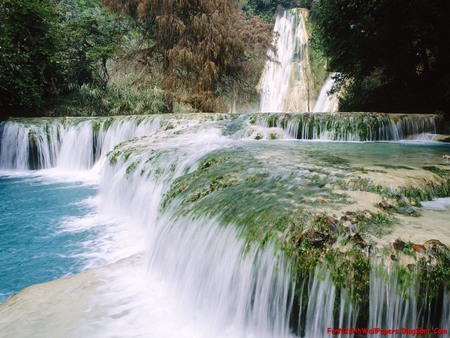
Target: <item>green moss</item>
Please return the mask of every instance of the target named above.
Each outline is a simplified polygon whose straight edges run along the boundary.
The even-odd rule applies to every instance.
[[[434,255],[437,260],[437,264],[432,264],[423,257],[419,260],[418,265],[420,275],[421,287],[421,294],[427,295],[429,301],[436,299],[443,291],[450,288],[450,250],[445,247],[438,247],[434,249]]]
[[[349,160],[336,156],[330,155],[325,156],[319,157],[319,160],[323,161],[333,166],[348,166],[350,162]]]
[[[312,37],[312,42],[309,47],[309,57],[311,69],[313,76],[314,89],[317,95],[318,94],[323,84],[328,76],[328,73],[326,67],[326,59],[321,52],[314,40],[313,27],[309,20],[305,22],[309,37]]]
[[[103,120],[102,129],[106,131],[107,130],[110,128],[114,121],[114,118],[106,118]]]
[[[255,136],[255,140],[259,140],[263,139],[263,135],[260,133],[259,133]]]
[[[352,179],[348,181],[339,181],[340,188],[345,190],[350,189],[376,193],[385,196],[390,196],[391,192],[388,188],[378,184],[374,184],[373,181],[367,178],[362,178],[358,176],[358,177]]]
[[[101,124],[99,120],[93,120],[91,124],[93,132],[95,133],[93,134],[98,134],[101,128]]]
[[[109,163],[111,166],[115,166],[117,164],[118,160],[118,159],[121,155],[121,152],[117,150],[113,150],[107,155],[109,159]]]
[[[407,255],[411,256],[415,256],[414,245],[415,244],[410,241],[407,243],[406,243],[402,251],[404,253]]]
[[[415,169],[407,166],[400,165],[382,164],[374,164],[375,166],[379,166],[384,168],[387,169],[392,169],[397,170],[402,169],[409,170],[413,170]]]
[[[136,168],[138,164],[138,162],[132,162],[131,164],[127,166],[126,173],[128,175],[132,173]]]
[[[355,231],[359,233],[368,233],[380,237],[389,232],[392,228],[392,227],[396,222],[395,218],[391,215],[387,213],[380,212],[372,213],[365,211],[358,211],[354,213],[358,222],[359,220],[358,226]]]
[[[420,213],[416,207],[420,206],[422,201],[428,201],[437,197],[445,197],[450,195],[450,179],[441,184],[433,182],[429,182],[427,187],[424,188],[408,187],[401,188],[396,191],[382,185],[374,184],[370,179],[366,178],[357,177],[350,180],[351,181],[340,180],[338,183],[341,189],[349,189],[365,191],[378,194],[382,196],[384,201],[379,205],[384,210],[415,217],[420,216]],[[392,200],[391,204],[384,202],[387,200]]]
[[[450,170],[442,169],[435,166],[423,166],[423,169],[431,172],[441,177],[446,178],[450,178]]]

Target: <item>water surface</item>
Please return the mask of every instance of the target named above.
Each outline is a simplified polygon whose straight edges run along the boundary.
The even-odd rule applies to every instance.
[[[86,230],[70,231],[65,228],[67,224],[91,212],[89,204],[81,202],[94,195],[96,190],[93,186],[89,186],[78,183],[59,183],[46,181],[37,177],[14,177],[0,176],[0,271],[0,302],[4,301],[13,294],[31,285],[50,281],[63,276],[81,271],[86,264],[86,260],[83,256],[84,250],[83,243],[95,236],[95,232]]]

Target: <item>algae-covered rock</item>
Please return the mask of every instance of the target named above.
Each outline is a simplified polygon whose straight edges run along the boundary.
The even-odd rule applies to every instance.
[[[438,134],[434,135],[432,139],[433,139],[433,141],[443,142],[448,143],[450,142],[450,135],[441,134]]]
[[[288,260],[292,280],[299,285],[306,285],[319,266],[324,266],[337,290],[350,295],[351,301],[362,308],[360,317],[367,316],[370,285],[375,264],[382,265],[377,273],[383,275],[394,269],[401,271],[396,276],[405,289],[411,279],[430,281],[432,276],[446,276],[445,259],[440,250],[445,250],[436,243],[420,244],[426,241],[408,237],[418,228],[408,224],[411,220],[423,226],[430,220],[422,217],[421,201],[449,195],[450,187],[447,168],[442,163],[446,149],[402,144],[353,143],[347,144],[271,140],[270,133],[276,130],[288,130],[293,117],[271,115],[265,128],[258,117],[248,119],[250,128],[238,126],[246,120],[235,119],[230,123],[226,117],[219,121],[206,117],[202,124],[207,124],[212,134],[198,136],[198,130],[205,130],[194,122],[183,124],[175,119],[169,128],[163,128],[151,136],[126,142],[110,153],[110,164],[122,168],[130,180],[137,176],[165,184],[160,209],[175,218],[212,219],[224,228],[231,227],[237,229],[237,236],[244,241],[247,252],[253,247],[264,248],[273,247],[275,252]],[[430,226],[427,230],[428,239],[441,238],[442,233]],[[433,293],[427,294],[432,298],[446,286],[441,281],[433,286]],[[296,289],[294,298],[297,303],[302,296],[300,289]],[[374,263],[374,257],[381,257],[384,263]],[[255,141],[254,130],[263,135]]]

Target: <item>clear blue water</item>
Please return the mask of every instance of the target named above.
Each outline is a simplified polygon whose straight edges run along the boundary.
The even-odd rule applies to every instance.
[[[78,183],[53,183],[45,182],[37,178],[27,177],[0,177],[0,304],[15,293],[30,285],[46,282],[70,274],[79,272],[83,267],[85,263],[82,255],[83,249],[82,243],[95,236],[94,232],[85,230],[75,231],[64,231],[63,224],[67,217],[82,217],[91,211],[88,205],[79,202],[95,195],[96,188]]]

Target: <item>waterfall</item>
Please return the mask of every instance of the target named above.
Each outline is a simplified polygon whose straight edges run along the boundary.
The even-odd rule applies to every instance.
[[[254,149],[255,140],[243,140],[238,131],[247,128],[281,128],[292,138],[351,140],[400,140],[425,132],[434,132],[439,119],[433,115],[341,114],[291,114],[222,115],[126,117],[89,119],[72,119],[12,120],[0,124],[0,168],[10,170],[35,170],[55,167],[64,170],[85,170],[101,166],[99,213],[144,230],[146,247],[146,267],[149,277],[162,282],[184,312],[194,312],[206,332],[197,333],[197,337],[242,337],[285,338],[292,337],[294,332],[303,337],[329,337],[328,328],[354,328],[358,325],[383,329],[412,328],[429,323],[423,302],[418,295],[418,283],[415,279],[407,286],[399,285],[396,268],[374,261],[370,275],[370,291],[366,309],[353,299],[353,290],[335,285],[329,266],[319,266],[304,280],[293,282],[290,260],[280,252],[270,240],[263,245],[246,242],[239,226],[231,221],[226,224],[219,218],[221,210],[186,209],[185,200],[178,196],[165,203],[165,198],[179,179],[195,173],[205,156],[227,149]],[[116,318],[110,316],[107,320],[134,322],[137,310],[126,302],[131,302],[125,295],[126,310],[120,311]],[[447,290],[444,294],[438,321],[442,327],[448,327],[450,316],[448,305],[450,294]],[[362,311],[368,315],[365,322],[359,322]],[[106,296],[103,307],[108,308],[108,300]],[[295,157],[294,153],[288,153],[289,160]],[[341,333],[335,336],[346,337]]]
[[[450,307],[444,305],[450,303],[450,290],[446,289],[444,294],[443,301],[444,306],[443,307],[441,322],[441,327],[444,328],[449,328],[450,326]]]
[[[260,111],[265,112],[300,111],[310,111],[310,91],[311,71],[309,63],[308,37],[302,12],[299,10],[283,11],[277,15],[274,30],[276,35],[275,40],[275,46],[276,53],[269,49],[268,54],[269,59],[266,63],[264,71],[261,80],[261,96]]]
[[[290,113],[279,114],[260,114],[254,118],[256,125],[281,128],[286,131],[289,137],[297,139],[329,140],[338,141],[395,141],[407,139],[420,139],[421,135],[425,133],[436,134],[438,124],[442,122],[442,118],[437,115],[421,115],[366,113]]]
[[[326,80],[321,89],[316,103],[313,109],[313,112],[330,112],[337,111],[338,100],[336,94],[330,96],[329,93],[333,86],[334,82],[330,75]]]
[[[156,115],[145,117],[129,117],[86,119],[82,118],[52,119],[43,119],[34,124],[25,119],[0,123],[0,169],[15,170],[30,170],[56,168],[63,170],[88,170],[95,164],[104,161],[108,152],[121,142],[153,133],[161,128],[173,128],[171,119]],[[283,130],[288,138],[347,141],[395,141],[407,139],[420,139],[425,134],[435,134],[442,119],[437,115],[420,115],[365,113],[280,113],[270,114],[243,115],[233,122],[233,129],[248,130],[247,135],[244,131],[233,136],[240,138],[245,138],[252,134],[251,128],[258,126],[265,129],[270,138],[270,128],[276,127]],[[218,119],[232,119],[233,115],[204,115],[205,118],[214,121]],[[189,120],[180,120],[176,123],[189,124]]]
[[[358,312],[358,306],[352,302],[350,293],[346,289],[341,289],[338,297],[336,288],[333,283],[332,279],[325,266],[321,266],[316,268],[309,281],[309,302],[306,311],[306,316],[303,323],[300,319],[299,336],[304,330],[304,337],[328,337],[327,329],[334,328],[351,328],[356,327]],[[339,315],[336,319],[335,314],[336,304],[337,300],[339,305],[338,310]],[[339,334],[338,337],[344,337],[347,335]]]
[[[98,160],[103,160],[108,152],[112,150],[114,146],[124,141],[151,133],[158,129],[160,125],[160,117],[149,117],[143,118],[129,117],[125,118],[81,119],[76,118],[56,119],[41,119],[38,124],[33,124],[26,120],[13,120],[0,124],[1,133],[2,137],[0,141],[0,169],[30,170],[41,169],[46,169],[54,167],[64,170],[89,170]]]
[[[276,338],[289,336],[289,319],[294,287],[289,276],[289,268],[283,257],[276,254],[271,246],[261,251],[256,247],[248,248],[243,240],[239,239],[239,230],[232,224],[222,228],[215,219],[205,215],[184,215],[182,201],[174,200],[162,213],[161,201],[176,178],[196,169],[199,161],[207,154],[228,144],[227,140],[220,136],[220,131],[214,128],[187,133],[175,140],[168,139],[160,143],[158,139],[148,138],[141,143],[123,144],[114,150],[122,155],[132,148],[131,156],[120,156],[116,165],[106,166],[101,185],[102,205],[103,213],[119,217],[126,216],[127,222],[140,225],[145,228],[148,235],[148,262],[151,274],[161,275],[180,302],[200,311],[205,317],[201,320],[211,331],[210,336],[220,336],[225,331],[229,336],[244,337],[251,336]],[[156,151],[157,156],[149,157],[148,149]]]
[[[371,336],[379,338],[386,336],[386,330],[398,330],[398,333],[391,333],[391,337],[403,337],[401,330],[405,328],[410,329],[439,327],[447,329],[450,318],[448,305],[449,297],[448,291],[444,292],[441,309],[437,309],[438,313],[442,311],[441,319],[434,323],[430,320],[430,304],[425,303],[426,295],[419,294],[419,283],[417,277],[410,280],[408,285],[400,285],[399,280],[399,268],[395,266],[388,266],[378,259],[372,259],[372,267],[370,273],[370,290],[368,302],[368,320],[358,325],[357,321],[359,312],[359,308],[351,297],[351,291],[344,289],[338,291],[332,280],[330,273],[325,266],[317,267],[309,279],[309,301],[304,319],[300,324],[299,333],[304,332],[301,336],[306,338],[315,337],[327,337],[332,334],[326,330],[334,328],[337,332],[333,333],[336,337]],[[356,329],[361,331],[347,334],[342,332],[343,328]],[[300,318],[302,318],[301,309],[300,310]],[[338,316],[335,315],[338,308]],[[373,330],[370,334],[367,330]]]
[[[415,328],[420,326],[418,310],[417,289],[417,281],[412,281],[410,286],[406,286],[406,290],[401,290],[396,273],[396,270],[389,267],[385,270],[380,263],[375,263],[371,271],[370,286],[370,306],[369,327],[376,328]],[[372,336],[377,337],[385,336],[379,333]],[[407,293],[408,297],[403,296]]]

